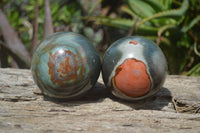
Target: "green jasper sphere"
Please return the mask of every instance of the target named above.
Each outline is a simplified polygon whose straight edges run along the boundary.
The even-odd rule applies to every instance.
[[[81,35],[71,32],[59,32],[51,35],[44,39],[37,48],[33,54],[31,67],[33,79],[43,93],[45,95],[49,97],[63,99],[68,99],[80,97],[94,86],[99,76],[101,65],[100,58],[97,52],[89,40]]]

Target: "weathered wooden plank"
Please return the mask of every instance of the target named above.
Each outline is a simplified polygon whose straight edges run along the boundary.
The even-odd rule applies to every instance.
[[[163,88],[153,97],[137,102],[130,102],[122,101],[112,96],[107,90],[103,84],[101,77],[99,79],[97,84],[94,89],[81,99],[77,100],[63,102],[53,101],[50,99],[43,97],[32,79],[30,70],[8,69],[0,69],[0,132],[29,132],[33,133],[38,132],[90,132],[125,132],[129,133],[136,132],[200,132],[200,113],[198,113],[200,97],[200,77],[172,76],[168,76]],[[176,113],[176,111],[184,112],[186,113]],[[176,110],[174,109],[174,105],[176,105]],[[191,106],[191,108],[184,108]]]

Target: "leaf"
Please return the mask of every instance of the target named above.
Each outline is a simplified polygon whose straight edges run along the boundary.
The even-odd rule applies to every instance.
[[[40,5],[41,7],[44,3],[44,0],[38,0],[39,7]],[[34,3],[34,5],[35,5],[35,4]]]
[[[162,0],[163,9],[166,10],[171,9],[172,5],[172,0]]]
[[[191,76],[195,76],[200,74],[200,63],[198,63],[198,64],[193,67],[193,68],[188,71],[189,72],[184,73],[184,75]]]
[[[162,2],[166,0],[159,0],[161,1],[157,0],[143,0],[143,2],[145,2],[149,5],[157,12],[163,11],[163,7],[164,7]],[[164,10],[165,10],[165,9],[164,8]]]
[[[122,11],[130,15],[134,18],[139,18],[139,16],[134,13],[130,8],[126,6],[122,6],[121,8],[121,12]]]
[[[32,5],[28,5],[24,6],[24,9],[27,11],[33,11],[34,10],[34,6]]]
[[[170,29],[173,29],[178,27],[175,25],[166,25],[164,26],[160,28],[159,27],[158,36],[161,36],[163,32],[164,33],[166,30]]]
[[[92,20],[95,21],[96,24],[101,24],[114,27],[126,30],[130,30],[130,28],[132,28],[134,24],[134,20],[122,18],[112,18],[108,17],[96,16],[92,16],[94,17],[89,17],[89,20],[92,21]],[[136,32],[136,33],[146,35],[157,35],[158,28],[157,30],[157,28],[145,25],[141,25]]]
[[[12,17],[13,20],[17,20],[19,17],[19,13],[17,12],[13,12]]]
[[[192,20],[189,24],[181,29],[181,31],[185,33],[189,30],[194,26],[196,25],[194,24],[197,24],[200,20],[200,15],[198,16]]]
[[[98,0],[92,7],[89,11],[88,14],[89,17],[93,12],[97,6],[98,5],[104,0]]]
[[[182,5],[179,9],[174,9],[170,10],[157,13],[151,16],[144,19],[140,22],[137,24],[137,28],[138,27],[144,23],[150,20],[157,18],[164,18],[168,17],[169,18],[173,18],[177,20],[177,21],[183,17],[184,17],[184,15],[186,12],[189,6],[189,4],[188,0],[184,0],[183,4]]]
[[[59,4],[55,3],[55,4],[52,5],[54,6],[51,6],[51,12],[53,15],[59,11]]]
[[[142,0],[127,0],[127,3],[131,10],[139,16],[143,18],[151,16],[155,13],[156,13],[156,10],[151,6],[149,4]]]
[[[194,50],[195,54],[199,56],[200,58],[200,53],[197,49],[197,42],[195,42],[194,45]]]

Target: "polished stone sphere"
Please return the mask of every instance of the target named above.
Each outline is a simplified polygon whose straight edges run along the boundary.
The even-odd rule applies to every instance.
[[[131,37],[126,37],[118,40],[113,43],[107,50],[103,58],[102,68],[102,72],[104,83],[116,97],[126,100],[138,100],[146,98],[151,96],[157,92],[162,86],[165,80],[167,72],[167,64],[165,56],[161,50],[156,44],[149,40],[142,37],[136,36],[129,36]]]
[[[59,32],[51,35],[44,39],[37,48],[33,54],[31,67],[33,79],[43,94],[53,98],[65,99],[78,98],[93,87],[98,79],[101,68],[100,58],[97,52],[89,40],[81,35],[71,32]]]

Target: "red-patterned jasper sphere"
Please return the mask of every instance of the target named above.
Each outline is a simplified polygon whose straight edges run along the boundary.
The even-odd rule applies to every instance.
[[[63,32],[58,32],[60,33],[55,33],[49,36],[44,40],[41,43],[37,48],[33,55],[32,62],[32,72],[33,78],[36,83],[43,93],[45,95],[50,97],[63,99],[76,98],[82,95],[89,90],[94,86],[98,78],[100,71],[101,65],[99,56],[97,52],[89,40],[82,36],[76,33],[68,32],[67,33]]]
[[[150,96],[156,93],[160,89],[164,82],[166,76],[167,70],[167,65],[165,57],[163,53],[159,47],[151,41],[142,37],[134,36],[126,37],[119,40],[115,42],[109,47],[104,56],[103,61],[102,67],[103,79],[105,84],[111,91],[116,97],[127,100],[137,100],[145,98]]]

